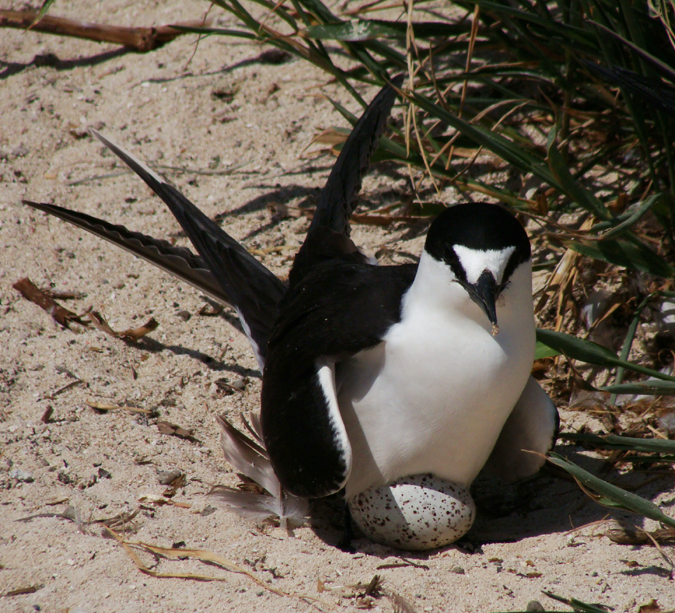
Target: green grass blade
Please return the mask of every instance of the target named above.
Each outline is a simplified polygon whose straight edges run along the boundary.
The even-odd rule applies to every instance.
[[[484,10],[502,17],[507,17],[531,25],[540,26],[546,33],[549,36],[553,33],[560,35],[562,40],[567,40],[572,43],[589,45],[594,48],[596,47],[596,38],[586,30],[568,25],[550,18],[543,17],[539,14],[533,11],[525,11],[515,8],[511,5],[498,3],[485,0],[474,0],[474,3]]]
[[[640,57],[648,62],[670,80],[675,82],[675,69],[637,45],[623,37],[618,33],[607,27],[592,20],[588,20],[588,23],[593,25],[599,29],[605,34],[620,42],[628,48],[638,54]]]
[[[372,74],[383,84],[386,80],[387,76],[385,68],[370,55],[364,46],[359,43],[355,43],[343,41],[343,46]],[[303,6],[307,12],[313,15],[320,24],[341,24],[343,21],[336,16],[319,0],[296,0],[299,4]],[[387,54],[388,50],[383,52]],[[391,50],[392,55],[394,50]]]
[[[187,33],[201,34],[207,36],[215,35],[218,36],[226,36],[251,40],[259,40],[259,37],[251,32],[247,32],[239,30],[234,30],[219,28],[178,25],[177,25],[171,25],[173,29]]]
[[[358,118],[357,116],[349,111],[343,106],[336,101],[326,95],[327,99],[336,110],[353,126],[357,124]]]
[[[661,192],[648,197],[645,201],[632,211],[608,221],[597,223],[592,229],[595,233],[605,229],[612,228],[598,237],[601,240],[614,239],[623,235],[645,215],[653,206],[665,198],[665,194]]]
[[[601,220],[609,219],[611,215],[602,202],[580,185],[572,176],[562,155],[556,146],[555,141],[557,134],[556,130],[552,129],[548,136],[547,157],[549,168],[561,186],[564,192],[578,204]]]
[[[537,328],[537,341],[574,359],[580,360],[588,363],[611,368],[621,366],[627,369],[656,378],[661,380],[675,382],[675,378],[652,369],[620,359],[612,351],[593,342],[575,337],[564,333]]]
[[[544,358],[553,357],[561,355],[561,352],[546,345],[538,340],[536,344],[535,355],[535,360],[539,360]]]
[[[560,439],[591,445],[596,448],[611,450],[622,450],[649,453],[660,453],[675,454],[675,441],[662,439],[645,439],[613,435],[598,435],[586,433],[564,433],[559,435]]]
[[[583,487],[596,493],[600,497],[596,500],[605,506],[630,511],[642,516],[658,521],[675,528],[675,519],[663,513],[657,505],[643,498],[607,482],[599,478],[555,453],[549,453],[548,461],[563,469],[576,479]]]
[[[338,40],[354,42],[360,42],[388,37],[401,39],[405,39],[407,32],[407,22],[356,19],[351,21],[337,24],[326,24],[307,27],[301,34],[307,37],[328,40]],[[419,39],[442,36],[446,37],[455,36],[466,33],[466,27],[440,22],[414,22],[413,27],[414,36]]]
[[[47,13],[54,2],[54,0],[44,0],[44,1],[40,9],[31,26],[31,27],[37,24]]]
[[[610,400],[610,404],[615,404],[616,400],[615,396],[621,394],[634,394],[643,395],[666,396],[675,395],[675,383],[664,381],[646,381],[642,382],[620,383],[595,388],[599,391],[612,393],[613,397]]]
[[[525,172],[531,172],[554,187],[561,189],[559,184],[542,160],[535,155],[525,151],[523,147],[509,140],[498,134],[484,128],[472,124],[447,111],[421,94],[414,92],[405,94],[405,97],[436,119],[443,121],[474,141]]]
[[[584,613],[606,613],[613,608],[610,607],[607,608],[601,605],[595,605],[583,602],[574,598],[566,598],[545,590],[541,592],[552,599],[553,599],[573,607],[575,612],[580,611]]]
[[[655,295],[651,293],[643,299],[643,300],[638,306],[634,314],[626,334],[619,358],[623,360],[628,360],[628,359],[641,314],[649,301]],[[621,385],[625,369],[619,366],[616,373],[614,385],[609,387],[615,387]],[[613,394],[610,400],[610,404],[616,404],[616,397],[619,392],[612,390]]]
[[[648,247],[640,242],[631,242],[622,239],[618,240],[585,242],[579,241],[562,241],[565,246],[583,255],[626,268],[635,270],[666,278],[672,278],[675,274],[675,269],[662,258]]]

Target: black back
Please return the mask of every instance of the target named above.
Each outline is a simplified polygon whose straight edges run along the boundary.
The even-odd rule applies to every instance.
[[[417,265],[381,267],[336,260],[315,265],[298,286],[291,288],[282,305],[280,317],[270,339],[263,377],[261,419],[265,445],[277,475],[284,488],[297,496],[322,497],[338,490],[348,470],[343,458],[343,450],[337,446],[324,392],[317,378],[317,361],[321,358],[342,359],[378,344],[388,329],[400,320],[401,299],[414,280]]]

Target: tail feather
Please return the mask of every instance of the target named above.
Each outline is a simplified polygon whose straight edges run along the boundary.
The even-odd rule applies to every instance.
[[[234,468],[264,489],[267,493],[248,492],[222,486],[214,486],[210,494],[239,514],[245,517],[260,519],[271,516],[279,516],[283,526],[289,519],[299,523],[306,517],[308,509],[307,499],[284,492],[277,478],[260,438],[258,443],[241,432],[222,416],[217,416],[216,420],[221,427],[221,444],[225,458]],[[247,427],[257,439],[256,424],[259,428],[259,421],[255,418],[254,424]]]

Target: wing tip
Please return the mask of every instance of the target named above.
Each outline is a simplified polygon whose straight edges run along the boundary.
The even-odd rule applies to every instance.
[[[148,175],[155,181],[161,185],[168,185],[168,183],[163,177],[153,170],[144,162],[139,159],[126,149],[114,141],[110,138],[105,136],[93,128],[89,128],[90,133],[106,147],[114,153],[129,166],[147,182],[146,176],[144,178],[144,173]]]

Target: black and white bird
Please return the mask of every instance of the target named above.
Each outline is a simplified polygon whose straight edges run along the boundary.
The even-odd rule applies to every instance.
[[[323,497],[343,490],[358,524],[371,538],[406,548],[429,548],[457,537],[418,536],[410,525],[418,511],[407,512],[394,489],[412,491],[412,505],[423,505],[435,519],[451,495],[448,517],[464,509],[469,527],[473,517],[468,487],[484,467],[509,481],[528,476],[540,469],[543,457],[522,450],[544,453],[554,444],[558,415],[552,402],[530,374],[535,346],[530,245],[524,229],[507,209],[487,203],[465,203],[448,208],[432,222],[418,265],[376,266],[349,239],[349,220],[362,177],[395,100],[396,90],[390,84],[377,95],[351,133],[322,192],[305,241],[295,259],[287,286],[172,186],[128,152],[98,133],[93,134],[134,170],[162,198],[190,238],[199,255],[116,225],[53,205],[30,202],[26,204],[69,221],[161,267],[236,310],[263,373],[261,411],[262,445],[253,451],[269,461],[280,487],[299,499]],[[401,516],[393,529],[385,525],[396,512]],[[432,532],[444,531],[432,518]]]

